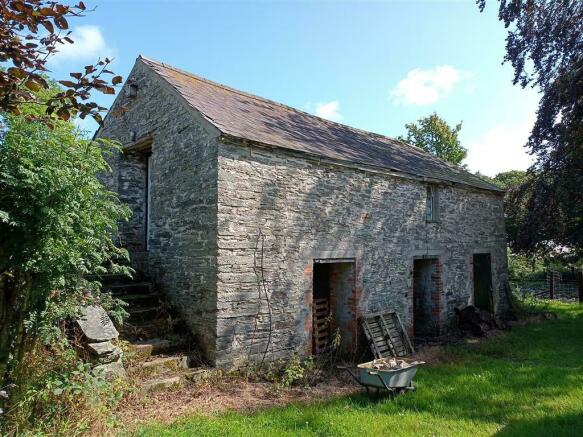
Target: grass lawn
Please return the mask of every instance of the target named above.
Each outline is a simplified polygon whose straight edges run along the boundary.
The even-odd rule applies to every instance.
[[[249,436],[275,435],[280,436],[476,436],[489,435],[512,436],[583,436],[583,305],[554,303],[549,308],[559,315],[559,319],[543,323],[516,327],[504,336],[476,345],[450,347],[446,350],[451,362],[422,367],[415,378],[418,390],[392,400],[385,398],[369,398],[364,395],[356,395],[308,405],[295,405],[267,410],[254,414],[225,413],[214,416],[190,416],[170,425],[148,425],[137,431],[139,436],[230,436],[234,435]]]

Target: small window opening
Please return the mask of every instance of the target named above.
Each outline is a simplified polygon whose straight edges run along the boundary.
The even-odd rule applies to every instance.
[[[427,185],[426,209],[426,219],[428,222],[437,221],[438,219],[438,211],[437,190],[436,186],[432,185]]]
[[[130,84],[128,89],[127,90],[127,96],[130,98],[136,98],[138,93],[138,86],[135,84]]]

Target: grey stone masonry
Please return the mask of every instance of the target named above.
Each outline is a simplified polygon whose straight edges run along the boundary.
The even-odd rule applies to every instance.
[[[392,309],[398,310],[405,326],[412,326],[413,263],[415,258],[437,257],[441,265],[442,301],[440,319],[446,325],[454,320],[454,308],[472,303],[472,258],[474,253],[490,253],[492,258],[494,300],[498,313],[505,307],[506,247],[502,199],[499,194],[444,185],[439,186],[439,222],[426,222],[426,184],[418,181],[327,164],[294,156],[288,152],[223,143],[219,147],[218,161],[217,362],[231,365],[243,363],[249,354],[261,354],[268,338],[266,310],[264,302],[259,330],[255,328],[258,299],[257,276],[254,272],[254,255],[258,234],[265,235],[263,271],[271,297],[273,334],[271,355],[288,356],[294,352],[309,353],[311,342],[311,303],[313,260],[321,258],[352,258],[356,265],[356,314]]]
[[[138,268],[147,272],[170,299],[190,326],[200,346],[212,361],[215,347],[216,293],[216,230],[217,136],[208,124],[199,123],[193,112],[181,104],[180,98],[142,64],[138,62],[130,75],[131,82],[138,87],[137,97],[128,96],[129,82],[121,91],[97,136],[116,139],[126,146],[136,140],[150,135],[154,140],[148,150],[122,153],[109,160],[114,174],[105,177],[104,181],[119,194],[121,200],[130,206],[133,214],[129,223],[121,224],[120,243],[128,249]],[[147,158],[150,162],[150,195],[146,195],[147,183]],[[146,252],[146,220],[149,224],[148,248]],[[148,196],[150,201],[150,216],[146,218]]]
[[[366,312],[396,309],[406,327],[413,333],[413,268],[415,259],[430,258],[435,259],[432,312],[442,332],[455,319],[454,308],[473,303],[473,255],[490,253],[494,310],[498,313],[506,308],[504,288],[508,278],[502,192],[354,165],[223,135],[212,121],[187,104],[180,93],[139,59],[97,136],[118,139],[126,149],[109,160],[114,172],[103,179],[131,208],[133,218],[120,229],[120,243],[129,249],[135,263],[153,278],[188,323],[207,359],[215,365],[228,367],[259,359],[267,349],[269,359],[312,353],[312,311],[314,262],[339,259],[352,264],[350,281],[354,292],[344,300],[347,329],[356,332],[356,318]],[[426,221],[426,196],[429,181],[436,187],[439,208],[438,221]],[[130,84],[138,88],[135,98],[127,94]],[[151,137],[148,147],[135,147]]]

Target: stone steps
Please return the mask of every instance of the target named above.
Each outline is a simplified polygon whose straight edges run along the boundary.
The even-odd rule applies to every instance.
[[[104,283],[104,290],[127,303],[126,310],[130,316],[119,329],[121,338],[129,342],[129,348],[134,354],[131,367],[127,371],[139,379],[141,388],[146,391],[176,387],[199,380],[207,370],[197,367],[190,354],[192,350],[192,343],[190,335],[186,329],[180,327],[185,325],[180,319],[175,317],[165,299],[156,289],[153,283],[148,281],[142,276],[140,280],[124,279],[115,275],[109,278],[111,282]]]
[[[133,280],[138,280],[138,276],[136,275],[132,278],[122,274],[95,274],[91,275],[87,275],[86,279],[90,281],[98,281],[103,284],[107,284],[126,283]]]
[[[141,385],[142,391],[148,392],[167,389],[177,388],[184,385],[184,378],[180,375],[174,375],[161,378],[155,378],[143,381]]]
[[[161,356],[154,356],[141,363],[140,369],[144,374],[151,375],[158,375],[175,371],[187,369],[189,368],[189,360],[188,356],[180,354],[182,355],[169,356],[165,357]]]
[[[144,358],[154,355],[158,355],[173,352],[181,349],[185,350],[188,346],[187,341],[182,338],[168,336],[167,338],[155,338],[139,341],[135,341],[131,343],[131,348],[137,357]]]
[[[126,295],[147,294],[152,294],[154,287],[151,282],[141,281],[142,282],[122,283],[117,283],[105,285],[103,287],[105,291],[109,292],[116,297],[122,298]]]
[[[148,340],[156,338],[162,338],[174,334],[174,322],[159,318],[155,320],[135,322],[126,321],[120,329],[120,331],[122,338],[131,342]]]
[[[127,310],[130,316],[127,321],[130,323],[143,322],[147,322],[156,319],[159,315],[163,314],[163,310],[160,306],[138,307],[133,307],[129,306]]]
[[[128,304],[130,309],[135,308],[141,308],[151,306],[160,306],[161,300],[161,296],[157,293],[150,293],[128,294],[119,297]]]
[[[141,385],[142,391],[149,392],[159,390],[169,389],[181,387],[190,382],[195,383],[201,382],[203,380],[210,374],[210,370],[206,368],[193,368],[191,369],[187,369],[180,372],[169,374],[163,374],[144,380]]]

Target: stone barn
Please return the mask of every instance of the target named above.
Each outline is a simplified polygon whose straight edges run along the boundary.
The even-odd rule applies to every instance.
[[[105,181],[134,212],[130,222],[122,225],[119,242],[129,250],[135,266],[151,277],[186,321],[207,359],[217,366],[235,366],[260,357],[269,343],[269,358],[315,354],[326,348],[333,331],[339,333],[343,349],[353,351],[362,346],[357,321],[364,313],[395,309],[413,337],[441,336],[455,319],[455,308],[471,304],[498,313],[506,308],[507,263],[502,190],[413,146],[391,138],[328,121],[293,108],[203,79],[165,64],[140,56],[97,135],[121,141],[124,151],[110,159],[113,171]]]

